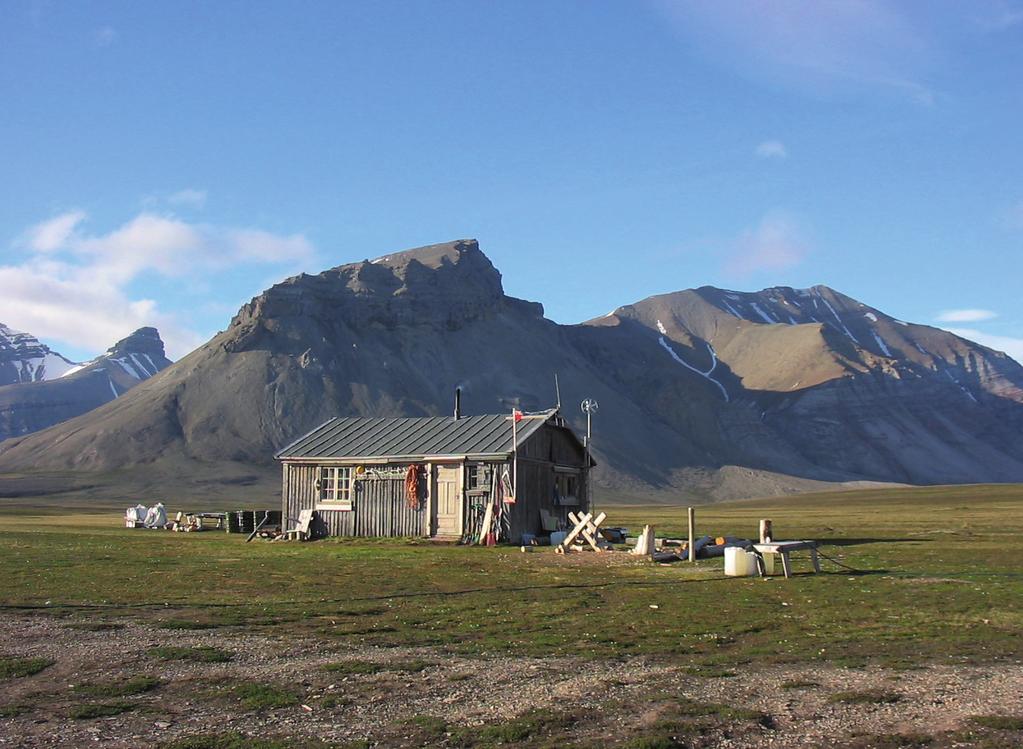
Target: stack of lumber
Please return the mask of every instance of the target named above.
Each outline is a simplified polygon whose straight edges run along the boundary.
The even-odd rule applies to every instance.
[[[658,544],[653,526],[647,525],[639,536],[632,553],[638,555],[651,557],[654,561],[683,561],[689,559],[688,541],[668,538]],[[738,547],[748,550],[754,548],[751,540],[731,536],[721,537],[703,536],[694,540],[693,547],[696,559],[724,556],[724,550],[729,547]]]

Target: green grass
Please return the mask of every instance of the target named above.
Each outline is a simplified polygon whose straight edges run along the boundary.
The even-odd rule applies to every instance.
[[[141,675],[132,677],[126,680],[95,683],[89,682],[77,685],[73,688],[76,693],[103,698],[131,696],[144,693],[153,690],[161,684],[160,680],[154,677]]]
[[[157,646],[148,651],[149,655],[154,658],[167,661],[172,660],[185,660],[206,663],[222,663],[231,661],[235,655],[230,651],[210,646],[187,647],[181,646]]]
[[[158,624],[161,629],[178,630],[201,630],[215,628],[216,625],[210,622],[205,622],[192,620],[178,619],[161,620]]]
[[[987,663],[1023,659],[1023,576],[1016,561],[1023,531],[1023,486],[979,486],[857,491],[701,506],[697,510],[698,533],[755,536],[759,518],[771,517],[778,538],[818,538],[825,554],[865,573],[853,574],[822,559],[825,574],[811,576],[808,558],[796,556],[794,580],[724,579],[721,559],[661,566],[618,555],[611,564],[594,554],[569,560],[545,550],[523,555],[515,548],[479,548],[371,540],[294,544],[244,543],[244,537],[218,533],[134,533],[119,527],[117,514],[64,514],[26,509],[0,515],[0,605],[37,606],[40,613],[140,622],[148,626],[257,628],[269,635],[315,636],[348,645],[425,646],[460,654],[500,653],[536,656],[567,655],[599,659],[647,655],[710,676],[772,664],[914,667],[931,663]],[[680,507],[603,507],[610,525],[625,525],[635,534],[646,523],[655,524],[659,537],[684,535],[686,510]]]
[[[256,712],[298,705],[301,700],[299,694],[292,688],[270,683],[248,682],[241,682],[228,687],[223,693],[239,700],[246,709]]]
[[[326,664],[321,667],[325,670],[338,675],[367,675],[385,672],[395,672],[418,673],[437,664],[431,661],[417,659],[415,660],[380,662],[361,660],[346,661]]]
[[[121,622],[99,621],[87,621],[73,622],[67,625],[69,628],[82,631],[92,631],[96,632],[107,631],[115,631],[123,629],[125,625]]]
[[[511,719],[488,723],[480,726],[462,727],[449,724],[439,717],[426,715],[413,717],[407,721],[403,734],[409,745],[423,747],[442,745],[462,749],[471,749],[509,745],[514,746],[534,746],[536,741],[566,735],[579,722],[576,717],[568,713],[549,710],[536,710]]]
[[[235,732],[215,734],[207,734],[185,737],[160,744],[160,749],[318,749],[339,746],[312,740],[280,739],[259,738]]]
[[[53,664],[53,661],[45,658],[21,658],[5,657],[0,659],[0,679],[14,678],[34,675],[42,671]]]
[[[821,686],[818,682],[810,680],[801,679],[785,680],[780,685],[782,689],[792,690],[799,689],[815,688]]]
[[[1023,731],[1023,716],[984,715],[986,716],[973,716],[968,720],[973,726],[998,730],[1013,731]]]
[[[855,738],[847,745],[848,749],[915,749],[933,746],[936,737],[921,733],[891,733],[893,734],[866,735]]]
[[[895,692],[879,689],[860,690],[844,691],[832,694],[828,698],[828,702],[833,703],[856,704],[891,704],[901,700],[902,696]]]
[[[114,702],[112,703],[91,703],[72,706],[69,712],[70,717],[74,719],[81,720],[115,716],[134,709],[138,705],[128,702]]]

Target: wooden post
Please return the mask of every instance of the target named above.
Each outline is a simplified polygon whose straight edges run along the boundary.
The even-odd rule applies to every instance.
[[[769,543],[773,540],[772,523],[771,519],[761,519],[759,523],[759,535],[760,543]]]
[[[695,563],[696,558],[695,549],[695,509],[692,507],[688,507],[688,558],[691,563]]]

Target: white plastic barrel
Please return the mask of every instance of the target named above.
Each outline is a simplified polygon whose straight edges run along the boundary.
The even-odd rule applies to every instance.
[[[748,570],[748,559],[746,551],[739,547],[727,547],[724,551],[724,572],[726,576],[746,576],[751,574]],[[756,569],[754,561],[754,570]]]

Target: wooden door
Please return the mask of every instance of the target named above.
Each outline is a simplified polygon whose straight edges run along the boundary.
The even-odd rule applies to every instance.
[[[436,466],[434,470],[434,490],[433,499],[435,536],[460,536],[462,531],[461,524],[461,466]]]

